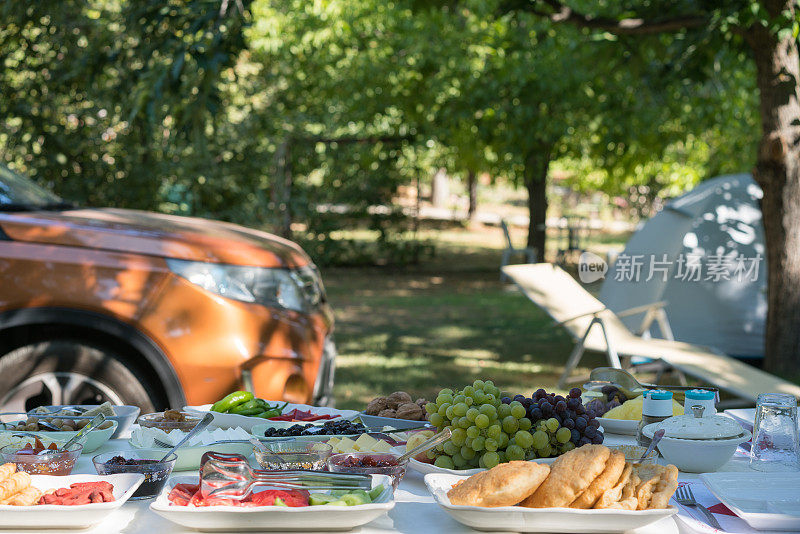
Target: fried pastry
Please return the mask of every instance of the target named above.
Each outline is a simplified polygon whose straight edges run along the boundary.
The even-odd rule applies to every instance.
[[[639,485],[641,483],[641,479],[638,474],[635,467],[631,466],[634,467],[628,482],[623,488],[620,500],[631,498],[629,497],[635,497],[636,489]]]
[[[634,495],[636,488],[639,484],[640,480],[632,463],[626,463],[625,468],[619,480],[615,486],[603,494],[594,507],[597,509],[616,509],[635,510],[638,505],[638,500]]]
[[[603,492],[593,506],[596,509],[604,509],[617,502],[621,499],[623,488],[627,485],[633,470],[631,464],[626,463],[622,473],[614,486]]]
[[[643,481],[637,488],[636,494],[638,502],[637,510],[666,508],[668,502],[677,488],[678,469],[673,465],[662,466],[660,465],[649,465],[637,467],[637,474]]]
[[[635,497],[631,496],[631,497],[625,499],[621,499],[620,501],[613,503],[606,508],[608,509],[615,509],[628,510],[633,511],[637,509],[638,501]]]
[[[585,509],[592,508],[602,495],[617,484],[626,466],[625,455],[619,451],[612,451],[606,464],[604,469],[582,494],[581,494],[568,506],[572,508]]]
[[[459,505],[490,507],[513,506],[532,494],[548,476],[550,469],[547,465],[524,461],[513,461],[506,463],[500,464],[489,470],[478,473],[451,488],[447,494],[452,504]]]
[[[31,485],[31,478],[28,473],[19,471],[13,474],[1,482],[0,483],[0,501],[3,501],[7,499]]]
[[[6,463],[1,465],[0,466],[0,482],[4,481],[16,472],[16,464],[12,463]]]
[[[15,506],[31,506],[37,503],[43,492],[32,486],[28,486],[5,501],[4,504]]]
[[[584,445],[562,455],[555,460],[550,469],[550,474],[532,495],[521,502],[521,506],[535,508],[558,507],[566,507],[585,491],[596,478],[602,473],[611,454],[610,448],[600,445]]]

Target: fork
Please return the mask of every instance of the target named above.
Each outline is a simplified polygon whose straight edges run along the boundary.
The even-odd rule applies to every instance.
[[[685,484],[678,487],[675,494],[675,498],[678,503],[685,506],[696,507],[702,511],[708,520],[709,523],[712,527],[721,531],[723,530],[720,524],[709,510],[697,502],[689,484]]]
[[[154,438],[154,443],[157,447],[171,449],[174,445],[175,444],[167,443],[165,442],[158,439],[159,438]]]

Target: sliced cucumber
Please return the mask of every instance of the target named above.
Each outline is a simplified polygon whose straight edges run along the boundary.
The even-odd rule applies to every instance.
[[[317,493],[312,493],[309,497],[309,504],[313,506],[314,505],[322,505],[327,504],[333,501],[337,500],[337,498],[327,494]]]
[[[368,493],[368,494],[370,498],[372,502],[373,501],[379,497],[384,491],[387,487],[383,485],[379,485],[371,489]]]

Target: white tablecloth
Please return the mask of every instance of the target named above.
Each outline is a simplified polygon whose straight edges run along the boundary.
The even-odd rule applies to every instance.
[[[428,533],[452,533],[477,532],[458,523],[436,504],[424,485],[423,476],[410,469],[395,494],[396,506],[387,514],[357,530],[360,534],[372,534],[394,532],[411,534]],[[127,503],[102,523],[87,531],[92,534],[108,533],[143,534],[167,534],[196,532],[176,525],[149,510],[150,500]],[[704,534],[715,531],[693,518],[702,519],[702,514],[681,508],[679,519],[669,518],[642,529],[635,530],[635,534],[685,534],[698,532]],[[125,440],[112,440],[95,452],[81,456],[72,473],[96,474],[90,458],[96,454],[131,448]],[[737,518],[726,518],[722,523],[728,532],[753,533],[746,524]],[[734,457],[722,470],[748,470],[746,459],[742,457]],[[696,475],[681,473],[679,481],[696,484],[695,495],[700,499],[699,491],[704,487]],[[632,443],[632,437],[607,435],[605,443],[609,445]],[[174,473],[179,476],[193,474],[187,471]],[[701,493],[707,500],[707,494]]]

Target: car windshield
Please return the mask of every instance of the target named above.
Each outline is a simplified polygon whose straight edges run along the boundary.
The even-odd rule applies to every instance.
[[[0,165],[0,211],[40,209],[57,209],[71,206],[57,196],[40,187],[27,178],[15,173],[5,166]]]

